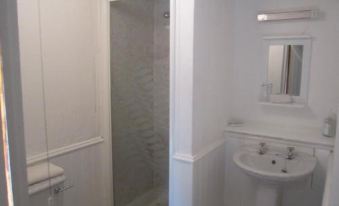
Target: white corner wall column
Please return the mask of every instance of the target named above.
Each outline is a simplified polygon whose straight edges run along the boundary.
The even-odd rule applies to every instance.
[[[175,159],[174,156],[182,155],[180,156],[190,156],[192,153],[192,129],[193,73],[193,48],[194,16],[194,4],[195,0],[187,0],[183,1],[177,0],[171,0],[171,41],[170,45],[171,49],[170,82],[170,153],[170,196],[169,201],[170,206],[189,206],[193,205],[193,164]]]
[[[25,149],[23,125],[22,102],[20,74],[19,46],[18,41],[17,1],[16,0],[0,0],[0,42],[2,50],[4,83],[5,91],[5,98],[7,118],[8,139],[9,143],[12,184],[13,184],[13,193],[14,205],[19,206],[24,206],[28,204],[28,196],[26,170]],[[8,204],[7,203],[3,203],[1,198],[0,203],[5,206]],[[0,179],[2,185],[4,179]],[[1,153],[0,158],[4,158]],[[2,166],[0,170],[4,169]]]
[[[226,15],[227,1],[219,0],[206,1],[200,0],[171,0],[171,82],[170,129],[171,144],[170,153],[170,206],[196,206],[223,205],[224,173],[224,140],[223,136],[224,124],[227,118],[227,102],[228,80],[231,67],[227,66],[229,62],[227,37],[228,33],[228,21]]]

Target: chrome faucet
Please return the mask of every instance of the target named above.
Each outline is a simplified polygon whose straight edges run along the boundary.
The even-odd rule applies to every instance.
[[[263,155],[267,153],[268,150],[267,145],[266,143],[262,142],[260,143],[259,144],[259,148],[258,153],[259,155]]]
[[[295,148],[296,147],[287,147],[288,152],[286,158],[286,159],[291,160],[292,160],[296,157]]]

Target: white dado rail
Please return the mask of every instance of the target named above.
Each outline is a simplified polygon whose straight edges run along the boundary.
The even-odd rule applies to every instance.
[[[226,137],[229,138],[252,139],[255,140],[269,141],[279,143],[292,144],[296,146],[300,146],[309,147],[320,149],[324,149],[332,151],[334,147],[334,138],[323,137],[320,129],[316,128],[308,128],[310,127],[298,128],[286,127],[274,125],[265,124],[257,123],[246,123],[240,126],[230,127],[232,126],[226,128]]]
[[[48,160],[49,159],[64,155],[70,153],[74,152],[78,150],[93,146],[104,142],[104,138],[100,136],[98,137],[96,137],[83,141],[69,145],[55,149],[53,149],[47,152],[42,153],[37,155],[33,155],[33,156],[27,158],[27,165],[31,165]]]
[[[173,158],[175,160],[184,162],[189,163],[193,163],[201,159],[206,156],[210,153],[214,151],[225,144],[225,139],[223,138],[221,138],[211,144],[199,152],[195,154],[188,154],[180,153],[178,152],[174,153]]]

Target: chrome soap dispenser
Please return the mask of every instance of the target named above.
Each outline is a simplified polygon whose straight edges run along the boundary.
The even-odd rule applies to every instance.
[[[334,137],[336,134],[337,118],[336,113],[332,111],[331,111],[327,118],[324,121],[323,130],[322,132],[325,137]]]

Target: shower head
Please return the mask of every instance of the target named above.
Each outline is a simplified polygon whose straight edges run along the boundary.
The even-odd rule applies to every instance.
[[[167,19],[171,18],[170,17],[170,13],[171,12],[167,11],[163,13],[163,17]]]

